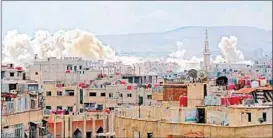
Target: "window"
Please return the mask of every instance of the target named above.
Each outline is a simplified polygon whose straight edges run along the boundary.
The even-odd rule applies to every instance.
[[[28,90],[31,91],[38,91],[38,84],[29,84],[28,86]]]
[[[51,106],[46,106],[46,109],[51,110]]]
[[[105,93],[101,93],[101,95],[103,98],[106,94]]]
[[[97,106],[97,110],[103,110],[103,105],[102,104],[98,104]]]
[[[147,99],[152,99],[152,95],[147,95]]]
[[[74,66],[74,71],[77,71],[77,66]]]
[[[74,96],[74,90],[65,90],[65,96]]]
[[[5,76],[5,71],[1,71],[1,78],[2,80]]]
[[[14,77],[14,72],[10,72],[10,77]]]
[[[82,68],[81,64],[79,67],[80,71]]]
[[[38,75],[38,72],[35,72],[35,75]]]
[[[57,91],[57,96],[62,96],[62,91]]]
[[[73,107],[71,106],[69,106],[67,107],[68,111],[73,112]]]
[[[267,119],[267,115],[265,111],[263,114],[263,120],[266,121]]]
[[[80,104],[83,104],[83,89],[80,89]]]
[[[89,96],[96,96],[96,92],[91,92],[90,91]]]
[[[132,97],[132,95],[133,94],[129,93],[128,92],[127,97]]]
[[[62,106],[57,106],[57,110],[62,110]]]
[[[112,98],[113,97],[113,93],[109,93],[109,98]]]
[[[133,138],[140,138],[140,132],[138,131],[134,131],[134,133]]]
[[[124,94],[120,93],[120,97],[123,97],[123,95]]]
[[[70,64],[68,65],[67,66],[67,70],[72,70],[72,65]]]
[[[23,133],[23,129],[22,125],[15,125],[15,136],[18,137],[22,137]]]
[[[46,94],[46,96],[51,96],[51,91],[47,91]]]
[[[152,138],[153,134],[154,133],[147,133],[147,138]]]
[[[251,113],[246,113],[248,117],[248,122],[251,122]]]
[[[81,73],[84,74],[84,71]]]

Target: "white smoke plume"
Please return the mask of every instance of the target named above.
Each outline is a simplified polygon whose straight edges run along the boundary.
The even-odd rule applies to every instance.
[[[227,37],[222,37],[221,41],[219,42],[218,46],[221,50],[221,52],[223,56],[223,58],[222,59],[219,55],[216,60],[217,61],[221,61],[222,63],[223,59],[224,59],[225,62],[230,63],[234,63],[244,61],[244,57],[243,52],[237,49],[237,41],[238,39],[234,36],[230,36],[229,38]]]
[[[13,30],[15,31],[12,31],[8,32],[4,40],[4,48],[2,50],[3,56],[3,63],[13,63],[19,65],[23,62],[27,62],[31,59],[33,58],[34,53],[32,45],[31,39],[28,35],[24,34],[17,34],[17,31]]]
[[[2,53],[4,62],[14,63],[16,65],[24,66],[25,63],[30,63],[34,58],[37,53],[37,58],[41,59],[45,59],[49,57],[55,57],[59,58],[64,57],[81,57],[86,60],[94,60],[103,59],[107,62],[115,62],[120,61],[126,65],[131,65],[148,61],[158,61],[164,63],[170,63],[170,62],[178,64],[180,67],[179,71],[183,71],[185,69],[199,69],[201,60],[202,62],[204,57],[192,57],[187,59],[185,56],[186,51],[183,47],[183,42],[176,42],[177,49],[170,53],[167,58],[157,58],[153,59],[149,58],[139,57],[116,56],[114,51],[109,45],[107,46],[103,45],[92,33],[76,29],[67,31],[61,30],[52,34],[47,31],[40,30],[36,32],[33,38],[25,34],[18,34],[16,30],[8,32],[5,38],[3,43],[4,47]],[[223,37],[218,46],[221,50],[223,56],[217,56],[213,63],[228,62],[232,63],[237,62],[244,62],[244,57],[242,51],[237,50],[237,38],[233,36],[229,37],[231,38]]]
[[[180,60],[184,59],[184,56],[186,51],[187,50],[183,49],[183,43],[179,41],[177,43],[177,50],[169,54],[170,57],[173,58],[178,59],[182,59]]]
[[[94,60],[113,57],[115,54],[114,50],[109,46],[104,46],[94,35],[89,32],[84,31],[76,29],[75,30],[65,31],[61,31],[63,30],[57,32],[52,35],[47,31],[40,30],[35,33],[35,37],[33,38],[25,34],[18,34],[16,30],[8,32],[4,40],[4,51],[1,52],[5,55],[4,62],[12,62],[18,65],[24,66],[24,62],[29,62],[27,61],[35,58],[33,57],[37,54],[39,59],[44,59],[50,57],[58,57],[56,58],[65,57],[81,57],[87,60]]]

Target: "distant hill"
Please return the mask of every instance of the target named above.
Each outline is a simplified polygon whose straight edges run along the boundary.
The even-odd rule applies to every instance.
[[[222,37],[226,36],[227,38],[231,35],[238,37],[238,48],[242,50],[246,56],[252,56],[254,50],[261,48],[265,51],[272,51],[272,31],[268,31],[260,29],[253,27],[231,26],[208,27],[196,26],[187,26],[164,32],[158,33],[140,33],[136,34],[116,35],[100,35],[96,37],[105,44],[110,44],[115,50],[121,54],[124,52],[133,54],[136,53],[139,55],[146,55],[144,54],[139,54],[147,52],[151,55],[155,55],[158,53],[164,53],[168,54],[170,52],[176,50],[176,41],[182,41],[184,45],[183,47],[187,50],[186,56],[200,56],[204,46],[205,32],[206,28],[208,30],[209,46],[214,56],[220,54],[218,44]]]

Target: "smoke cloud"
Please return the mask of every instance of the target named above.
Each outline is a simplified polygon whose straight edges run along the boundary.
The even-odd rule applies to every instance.
[[[33,38],[25,34],[18,34],[16,30],[8,32],[4,40],[4,51],[2,52],[5,56],[4,62],[12,62],[18,65],[22,66],[30,60],[37,54],[39,59],[44,59],[50,57],[55,57],[59,58],[64,57],[81,57],[87,60],[95,60],[99,59],[110,58],[114,56],[115,54],[114,50],[109,46],[104,46],[94,35],[89,32],[84,31],[76,29],[75,30],[65,31],[61,30],[57,32],[52,35],[48,31],[40,30],[35,33],[35,37]]]
[[[17,34],[17,31],[13,30],[15,31],[12,31],[8,32],[4,40],[4,48],[2,50],[3,56],[3,63],[13,63],[19,65],[23,62],[27,62],[31,59],[33,58],[34,53],[32,45],[31,39],[28,35],[24,34]]]
[[[200,64],[203,60],[203,57],[192,57],[187,59],[185,56],[186,51],[183,47],[183,43],[179,41],[176,42],[177,48],[165,58],[156,58],[154,59],[142,57],[124,56],[116,56],[114,50],[108,45],[103,45],[92,33],[85,31],[76,29],[67,31],[62,30],[58,31],[53,34],[47,31],[42,30],[38,30],[35,34],[34,39],[26,34],[18,34],[16,30],[8,32],[5,38],[3,43],[4,47],[2,52],[3,56],[3,63],[13,63],[17,65],[23,66],[27,63],[31,63],[36,54],[38,59],[45,59],[49,57],[54,57],[58,58],[65,57],[81,57],[86,60],[94,60],[103,59],[107,62],[116,62],[120,61],[126,65],[131,65],[148,61],[159,61],[163,63],[170,63],[170,62],[178,64],[181,68],[177,71],[182,71],[186,69],[200,69]],[[221,49],[222,56],[217,56],[215,60],[212,61],[215,63],[224,63],[222,62],[233,63],[244,62],[244,56],[241,50],[237,50],[237,38],[233,36],[228,37],[223,37],[219,43],[218,47]]]
[[[237,41],[238,39],[234,36],[230,36],[229,38],[227,37],[222,37],[221,41],[219,42],[218,46],[221,50],[221,52],[223,56],[224,57],[218,56],[217,55],[216,61],[221,62],[226,61],[224,62],[230,63],[234,63],[244,61],[244,57],[243,52],[237,49]]]

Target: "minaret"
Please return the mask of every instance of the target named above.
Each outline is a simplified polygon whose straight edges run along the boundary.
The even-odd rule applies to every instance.
[[[205,45],[203,53],[204,58],[203,56],[204,60],[204,67],[207,72],[210,68],[210,54],[211,54],[208,44],[208,40],[207,29],[206,31],[206,38],[205,36],[206,39],[204,43]]]

